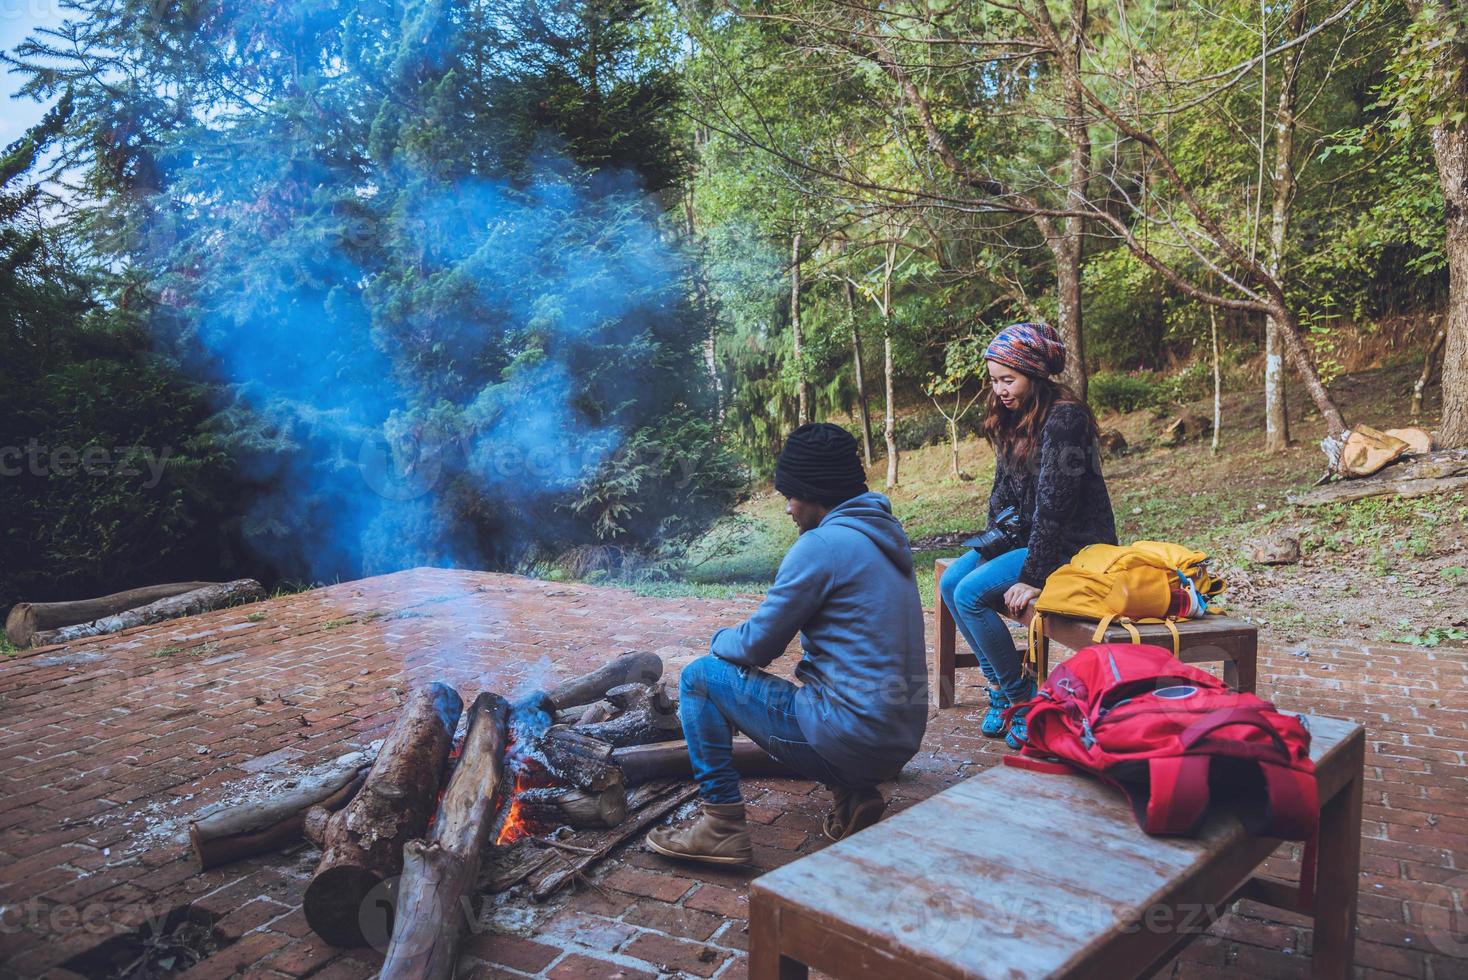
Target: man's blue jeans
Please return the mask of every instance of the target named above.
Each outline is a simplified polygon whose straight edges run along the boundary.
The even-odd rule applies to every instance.
[[[742,802],[738,775],[732,760],[733,729],[738,729],[762,747],[768,754],[792,767],[804,777],[829,785],[846,785],[803,736],[794,712],[797,684],[755,668],[738,665],[709,654],[683,667],[680,680],[680,715],[694,774],[705,802],[723,804]]]
[[[945,604],[952,613],[958,628],[975,653],[982,671],[991,686],[1000,690],[1011,699],[1026,699],[1029,693],[1021,659],[1008,628],[996,610],[1003,608],[1003,598],[1006,591],[1019,581],[1019,575],[1027,556],[1027,549],[1020,548],[1000,555],[986,562],[973,549],[951,563],[943,575],[940,590]]]

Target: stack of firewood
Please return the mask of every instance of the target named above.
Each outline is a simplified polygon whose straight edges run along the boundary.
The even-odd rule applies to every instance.
[[[586,675],[510,704],[496,693],[480,693],[469,709],[456,759],[452,752],[464,704],[453,687],[432,683],[412,693],[391,732],[374,752],[352,753],[296,780],[295,785],[277,797],[212,811],[191,824],[191,837],[198,862],[206,868],[308,839],[321,847],[321,856],[304,898],[304,913],[315,932],[336,946],[357,946],[369,941],[363,925],[383,916],[375,897],[385,894],[392,905],[391,939],[381,976],[451,976],[466,918],[485,859],[500,844],[516,847],[513,861],[498,861],[489,886],[496,891],[529,880],[533,897],[541,901],[573,881],[594,863],[695,794],[686,743],[682,741],[675,693],[662,679],[663,663],[654,653],[630,653]],[[735,761],[745,775],[785,775],[789,771],[748,740],[735,739]],[[593,831],[589,842],[568,843],[551,832],[567,827]]]

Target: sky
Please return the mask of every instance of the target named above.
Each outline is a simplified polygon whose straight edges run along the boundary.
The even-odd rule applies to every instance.
[[[0,0],[0,49],[11,52],[34,28],[61,24],[65,14],[58,0]],[[5,96],[0,105],[0,147],[8,145],[20,137],[27,128],[39,120],[49,106],[36,103],[28,99],[16,100],[14,96],[22,81],[20,76],[6,72],[0,75],[0,92]]]

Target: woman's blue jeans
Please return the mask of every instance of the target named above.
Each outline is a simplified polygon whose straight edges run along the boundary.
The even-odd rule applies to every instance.
[[[984,562],[974,549],[952,562],[942,576],[940,589],[944,603],[953,615],[959,630],[976,654],[981,670],[991,686],[997,688],[1012,700],[1025,700],[1030,696],[1021,658],[1008,628],[996,610],[1004,608],[1003,597],[1007,590],[1017,582],[1028,551],[1021,547]]]
[[[797,684],[758,669],[737,665],[709,653],[684,667],[680,679],[680,716],[694,774],[705,802],[717,804],[741,803],[739,775],[732,762],[732,730],[739,729],[773,756],[809,779],[831,786],[847,784],[817,753],[803,735],[794,712]]]

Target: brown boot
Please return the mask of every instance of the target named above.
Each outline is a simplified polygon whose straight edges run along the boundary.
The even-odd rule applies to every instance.
[[[753,861],[752,846],[745,819],[744,803],[726,804],[703,803],[701,815],[691,824],[682,828],[656,828],[648,834],[647,844],[653,851],[668,857],[718,864],[747,864]]]

